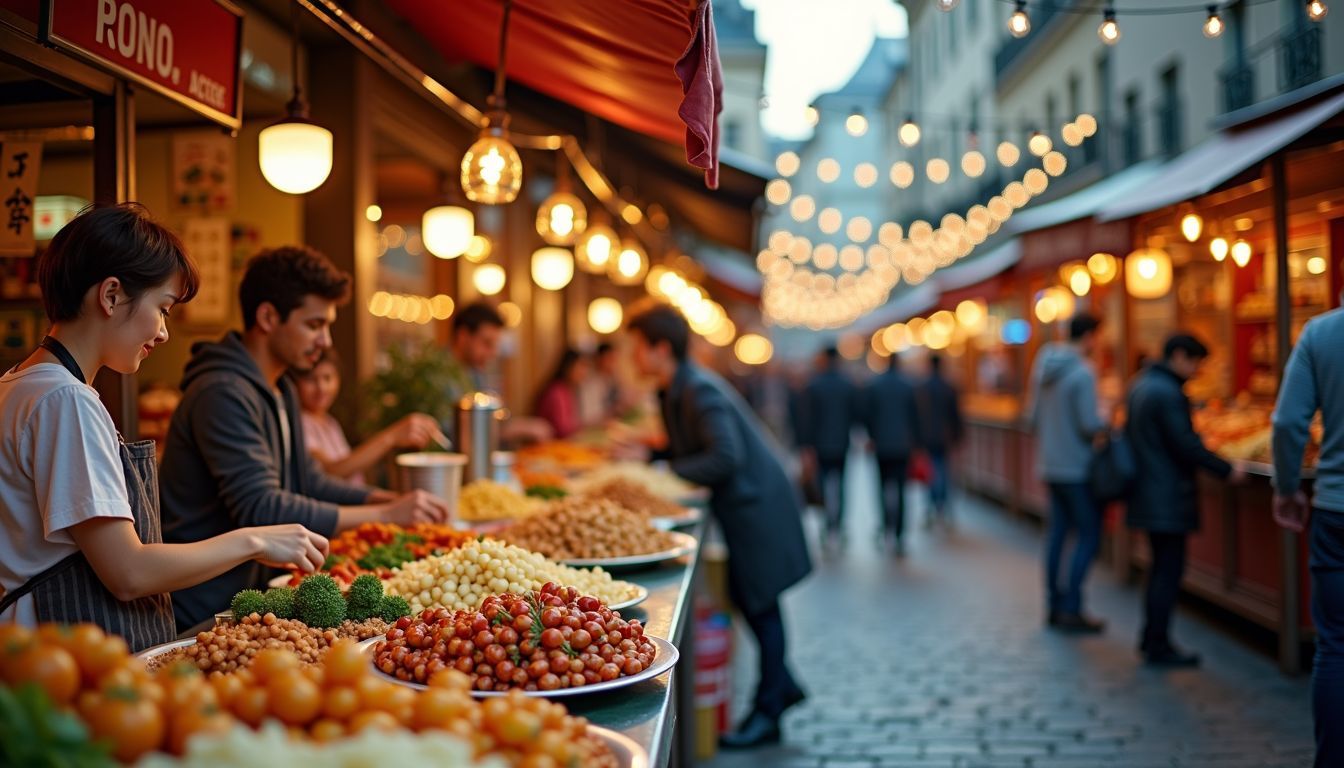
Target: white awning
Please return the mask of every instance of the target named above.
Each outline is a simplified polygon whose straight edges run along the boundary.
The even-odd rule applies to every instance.
[[[1124,169],[1057,200],[1037,206],[1030,206],[1010,218],[1001,231],[1011,234],[1021,234],[1055,226],[1095,215],[1100,210],[1122,203],[1142,194],[1141,190],[1151,188],[1151,181],[1165,169],[1161,160],[1149,160]]]
[[[1261,162],[1344,110],[1344,91],[1299,111],[1243,129],[1230,129],[1220,132],[1174,159],[1144,186],[1148,192],[1128,196],[1100,210],[1096,216],[1101,222],[1128,218],[1182,202],[1210,192],[1247,169]]]

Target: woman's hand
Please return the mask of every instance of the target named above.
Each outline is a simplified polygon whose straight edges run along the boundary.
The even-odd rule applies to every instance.
[[[297,524],[287,524],[240,529],[240,533],[246,535],[253,544],[256,553],[252,559],[270,567],[281,568],[296,568],[303,573],[311,573],[319,570],[324,563],[329,549],[328,539]]]
[[[425,447],[437,435],[441,435],[438,423],[433,417],[422,413],[413,413],[404,417],[392,425],[390,429],[395,447],[420,449]]]

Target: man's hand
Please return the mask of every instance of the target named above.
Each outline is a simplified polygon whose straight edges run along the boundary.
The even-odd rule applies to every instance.
[[[389,490],[378,488],[373,488],[370,492],[365,502],[367,504],[385,504],[396,500],[399,496],[394,492]]]
[[[422,490],[415,490],[402,496],[388,505],[384,513],[384,520],[406,527],[419,523],[442,523],[448,520],[451,511],[447,503],[435,496]]]
[[[1273,501],[1273,516],[1276,523],[1280,526],[1288,530],[1299,533],[1304,532],[1310,517],[1310,507],[1304,493],[1300,490],[1289,496],[1275,495]]]
[[[610,450],[612,458],[621,461],[648,462],[651,453],[648,447],[637,441],[613,441]]]
[[[1227,479],[1230,484],[1235,486],[1244,485],[1248,478],[1248,474],[1245,466],[1242,462],[1238,461],[1233,463],[1233,469]]]

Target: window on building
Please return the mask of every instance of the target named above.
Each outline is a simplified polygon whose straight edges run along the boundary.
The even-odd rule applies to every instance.
[[[1084,142],[1084,161],[1090,162],[1100,159],[1103,163],[1103,168],[1107,167],[1113,155],[1109,149],[1112,135],[1110,131],[1112,98],[1112,90],[1110,49],[1104,46],[1095,61],[1095,106],[1098,123],[1098,131],[1091,139]]]
[[[1046,98],[1045,107],[1045,122],[1046,126],[1043,131],[1052,137],[1057,135],[1061,124],[1058,120],[1058,112],[1056,100],[1054,94],[1048,94]]]
[[[1180,90],[1180,81],[1178,65],[1174,64],[1161,73],[1160,80],[1161,97],[1158,106],[1158,125],[1162,150],[1168,157],[1175,156],[1183,149],[1182,111],[1182,100]]]
[[[736,119],[728,119],[724,125],[724,144],[728,147],[734,149],[740,149],[742,136],[741,133],[741,123]]]
[[[1080,78],[1076,72],[1070,74],[1067,87],[1068,111],[1067,119],[1072,120],[1082,113],[1081,96],[1081,87]]]
[[[1124,96],[1123,156],[1125,165],[1129,165],[1139,162],[1142,158],[1142,121],[1139,103],[1140,95],[1138,89],[1130,89]]]

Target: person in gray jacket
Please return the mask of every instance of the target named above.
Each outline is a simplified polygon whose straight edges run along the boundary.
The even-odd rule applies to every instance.
[[[160,478],[160,497],[164,541],[182,543],[203,540],[239,527],[297,523],[326,537],[367,522],[386,521],[404,524],[445,519],[449,511],[445,503],[420,491],[398,497],[386,491],[356,487],[325,475],[306,449],[296,390],[286,372],[311,370],[331,341],[329,329],[338,305],[348,298],[350,279],[322,255],[308,248],[284,247],[262,252],[249,261],[239,291],[246,330],[226,334],[220,341],[196,343],[182,380],[183,398],[170,420]],[[187,630],[227,608],[234,594],[243,589],[264,587],[270,570],[249,562],[194,587],[172,593],[179,632]]]
[[[903,536],[905,528],[905,490],[910,457],[920,444],[920,417],[914,384],[901,372],[899,355],[889,356],[888,369],[871,380],[866,388],[865,421],[879,469],[879,496],[883,508],[882,538],[891,540],[897,554],[903,554]]]
[[[1069,342],[1046,344],[1039,352],[1032,371],[1027,422],[1037,441],[1037,473],[1049,488],[1050,515],[1045,562],[1048,625],[1062,629],[1083,632],[1101,632],[1105,622],[1084,615],[1082,587],[1100,545],[1101,509],[1093,497],[1088,480],[1094,444],[1105,436],[1096,394],[1096,377],[1088,361],[1095,351],[1100,322],[1093,316],[1079,313],[1069,323]],[[1061,585],[1060,571],[1065,544],[1070,532],[1077,531],[1072,562]]]
[[[804,700],[804,694],[787,667],[784,625],[779,596],[810,573],[811,563],[801,521],[801,504],[777,450],[742,398],[721,378],[687,360],[690,329],[685,319],[673,308],[662,306],[638,314],[628,321],[636,370],[657,383],[672,472],[689,481],[710,489],[710,511],[721,528],[729,555],[727,572],[730,597],[747,622],[758,643],[759,675],[753,711],[737,730],[720,738],[726,748],[749,748],[780,741],[779,719],[786,709]]]
[[[1317,752],[1314,764],[1319,768],[1344,765],[1344,310],[1337,309],[1312,319],[1306,324],[1288,361],[1273,417],[1275,517],[1281,525],[1301,533],[1309,523],[1312,614],[1317,636],[1312,682],[1312,699]],[[1302,461],[1312,419],[1319,410],[1322,418],[1323,436],[1316,472],[1314,496],[1309,502],[1300,488]]]
[[[1145,600],[1145,621],[1139,649],[1148,663],[1161,666],[1197,666],[1198,656],[1179,650],[1170,640],[1170,627],[1184,571],[1188,536],[1200,527],[1196,475],[1200,469],[1238,484],[1244,480],[1244,472],[1207,449],[1193,427],[1190,404],[1182,389],[1185,382],[1197,375],[1200,366],[1209,354],[1207,348],[1191,335],[1177,334],[1165,341],[1162,361],[1148,367],[1133,386],[1128,396],[1126,434],[1134,453],[1137,480],[1128,500],[1127,525],[1148,533],[1151,557]]]

